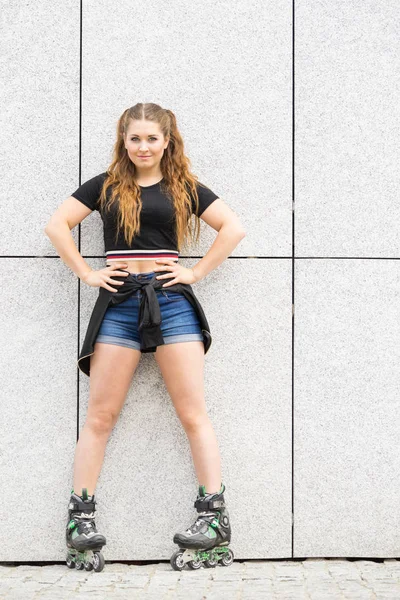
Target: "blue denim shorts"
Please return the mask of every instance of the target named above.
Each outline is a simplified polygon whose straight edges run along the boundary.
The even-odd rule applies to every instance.
[[[183,294],[171,291],[167,288],[155,290],[159,302],[162,320],[160,328],[165,344],[190,341],[203,341],[203,337],[198,316],[194,308]],[[140,336],[138,330],[139,307],[142,294],[142,290],[137,290],[124,301],[116,305],[109,306],[106,311],[97,336],[95,342],[113,344],[140,350]],[[138,281],[150,280],[161,273],[152,271],[145,273],[131,273],[127,277],[134,278]],[[171,280],[171,278],[162,279],[163,284]]]

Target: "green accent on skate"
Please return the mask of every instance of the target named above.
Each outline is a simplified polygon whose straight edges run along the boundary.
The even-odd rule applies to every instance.
[[[210,551],[206,551],[198,550],[195,553],[194,561],[195,559],[195,561],[202,560],[202,561],[205,560],[209,559]]]
[[[77,550],[73,548],[69,548],[68,551],[69,556],[75,560],[80,560],[78,561],[84,562],[88,560],[91,556],[92,552],[93,551],[89,550],[82,552]]]
[[[205,485],[201,485],[200,487],[199,485],[199,494],[200,496],[204,496],[207,494]],[[216,493],[220,494],[223,493],[225,491],[225,487],[223,483],[221,483],[221,486],[219,492]]]
[[[71,520],[68,525],[68,529],[72,529],[76,527],[77,526],[74,520]]]
[[[215,532],[213,528],[209,527],[207,531],[204,535],[205,535],[211,539],[213,539],[217,537],[217,533]]]
[[[71,537],[71,539],[74,539],[79,536],[79,534],[77,530],[76,529],[72,532]]]
[[[229,548],[226,546],[219,546],[221,547],[216,547],[212,549],[216,554],[221,555],[227,554],[229,552]]]
[[[220,547],[216,546],[216,547],[204,551],[200,550],[195,550],[194,560],[197,561],[202,560],[200,561],[209,560],[218,560],[224,555],[229,553],[229,547]]]
[[[210,525],[216,529],[218,527],[219,523],[218,519],[216,518],[212,521],[211,521]]]

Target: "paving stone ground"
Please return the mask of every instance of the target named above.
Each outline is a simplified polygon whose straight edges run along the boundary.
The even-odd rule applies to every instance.
[[[99,573],[68,569],[65,564],[23,565],[0,563],[0,600],[73,600],[81,598],[89,598],[93,600],[176,600],[358,600],[400,600],[400,559],[375,560],[319,559],[300,560],[260,560],[236,561],[226,568],[220,565],[213,569],[185,570],[179,572],[173,571],[168,561],[141,565],[130,565],[123,563],[106,563],[104,570]]]

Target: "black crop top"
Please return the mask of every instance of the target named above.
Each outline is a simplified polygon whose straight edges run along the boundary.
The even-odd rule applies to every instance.
[[[133,237],[131,246],[128,245],[124,237],[123,228],[120,229],[117,244],[115,241],[118,204],[114,203],[110,211],[100,211],[99,199],[103,183],[107,175],[106,171],[90,179],[84,183],[71,195],[92,210],[96,210],[100,212],[103,224],[105,252],[107,262],[132,259],[141,260],[154,260],[162,258],[170,258],[178,261],[179,255],[177,248],[175,229],[174,207],[163,191],[161,184],[162,180],[150,186],[141,187],[141,197],[143,203],[140,218],[141,226],[140,233]],[[199,209],[196,215],[200,216],[209,205],[220,197],[208,188],[199,186],[197,182],[197,189],[199,201]],[[192,211],[195,211],[194,197],[192,199]],[[111,193],[111,186],[107,190],[107,195]]]

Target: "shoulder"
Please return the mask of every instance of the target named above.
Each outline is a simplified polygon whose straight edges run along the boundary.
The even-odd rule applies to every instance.
[[[89,189],[95,191],[95,190],[99,190],[100,191],[103,184],[108,174],[105,172],[106,173],[101,173],[94,176],[89,179],[85,180],[85,182],[81,185],[84,186],[89,190]]]
[[[216,193],[209,187],[205,184],[199,181],[196,181],[196,188],[198,199],[198,207],[196,207],[196,204],[192,196],[192,209],[194,213],[198,216],[200,216],[210,204],[220,197],[217,193]]]
[[[196,179],[195,184],[196,191],[199,196],[209,196],[209,194],[211,194],[215,195],[213,191],[209,186],[202,182]],[[186,185],[189,192],[191,192],[191,189],[187,183]]]
[[[93,194],[100,195],[102,190],[103,185],[108,176],[108,172],[104,172],[99,174],[98,174],[86,181],[84,185],[88,187],[86,188],[91,191]]]
[[[82,202],[92,210],[97,210],[99,206],[98,203],[99,196],[100,196],[103,184],[108,174],[107,172],[98,174],[82,183],[71,195]]]
[[[96,180],[99,185],[103,185],[104,181],[107,179],[108,175],[108,173],[106,172],[105,172],[98,174],[94,179]]]
[[[215,195],[216,195],[212,189],[207,185],[204,183],[200,181],[196,181],[196,188],[198,195],[209,196],[210,194]]]

